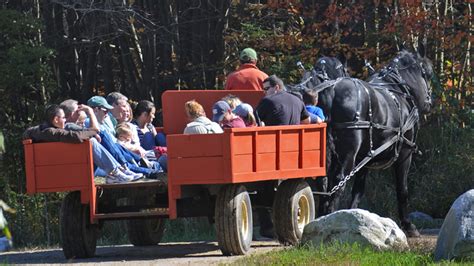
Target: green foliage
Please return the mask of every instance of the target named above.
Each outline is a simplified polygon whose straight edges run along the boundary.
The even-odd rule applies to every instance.
[[[209,223],[207,218],[180,218],[173,220],[166,220],[164,235],[161,242],[164,243],[170,242],[195,241],[216,241],[214,226]],[[127,233],[126,221],[106,221],[101,230],[100,237],[98,240],[98,245],[108,245],[129,244]]]
[[[8,214],[7,219],[10,228],[12,232],[15,247],[46,247],[59,243],[59,213],[62,196],[60,193],[39,194],[32,196],[21,193],[17,193],[11,190],[7,187],[4,191],[4,198],[8,199],[8,204],[17,211],[16,214]]]
[[[443,125],[432,125],[428,126],[421,131],[419,138],[419,145],[423,155],[416,159],[409,177],[410,181],[409,186],[411,190],[411,204],[412,208],[428,213],[434,217],[443,218],[456,198],[461,194],[474,187],[474,180],[472,174],[474,170],[474,135],[471,128],[459,128],[453,123],[447,123]]]
[[[474,148],[472,144],[474,142],[472,128],[460,128],[451,122],[443,125],[426,125],[421,128],[418,138],[418,146],[423,155],[415,155],[412,164],[408,177],[409,199],[409,211],[420,211],[428,214],[435,218],[444,218],[455,199],[468,190],[474,188],[474,182],[472,175],[474,168]],[[398,216],[396,192],[394,178],[391,170],[372,171],[367,179],[366,192],[361,203],[361,207],[372,211],[382,216],[390,217],[396,220]],[[346,198],[343,207],[348,205],[350,193],[345,193]]]
[[[164,237],[163,238],[163,242],[170,242],[193,241],[216,241],[215,230],[213,225],[209,223],[208,219],[204,217],[200,217],[198,218],[184,218],[173,220],[168,220],[166,224]]]
[[[55,194],[31,196],[25,195],[25,181],[23,156],[21,138],[23,132],[37,116],[41,111],[53,90],[51,89],[50,68],[48,61],[52,54],[52,50],[45,48],[39,39],[39,34],[42,28],[41,21],[30,15],[11,10],[0,9],[0,117],[1,131],[3,132],[5,152],[2,157],[2,163],[0,167],[0,195],[10,206],[18,210],[17,214],[7,217],[11,227],[15,245],[20,246],[28,245],[53,244],[59,241],[57,234],[58,218],[57,207],[59,202]]]

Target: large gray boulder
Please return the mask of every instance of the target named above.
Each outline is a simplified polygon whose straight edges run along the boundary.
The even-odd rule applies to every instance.
[[[446,217],[440,230],[434,255],[435,261],[442,260],[461,259],[474,260],[474,189],[471,189],[457,198],[451,207]]]
[[[307,225],[304,229],[302,239],[302,243],[308,243],[317,246],[323,244],[327,244],[331,242],[351,243],[357,243],[362,246],[370,246],[377,250],[403,250],[408,249],[408,245],[406,236],[393,220],[381,217],[376,214],[360,209],[352,209],[348,210],[340,210],[328,215],[321,217]]]
[[[426,223],[433,222],[433,218],[429,215],[425,213],[419,211],[415,211],[408,214],[408,218],[413,222],[413,221],[424,222]]]

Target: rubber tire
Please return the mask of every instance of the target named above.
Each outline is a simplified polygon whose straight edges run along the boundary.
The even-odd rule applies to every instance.
[[[63,251],[66,259],[79,258],[89,258],[95,255],[97,240],[99,229],[99,225],[90,224],[89,209],[89,205],[81,204],[80,196],[80,192],[76,191],[77,192],[71,192],[63,199],[60,214],[60,227]]]
[[[245,255],[250,249],[253,231],[253,223],[251,203],[249,195],[246,189],[243,185],[230,184],[222,187],[217,195],[215,213],[217,239],[219,247],[224,255]],[[242,214],[242,209],[247,210]]]
[[[280,243],[287,245],[297,245],[301,239],[304,230],[298,226],[298,221],[299,201],[306,199],[308,216],[303,222],[304,226],[315,218],[315,204],[311,188],[310,187],[307,182],[301,179],[285,180],[277,189],[273,206],[273,217],[275,233]]]
[[[135,219],[127,221],[127,227],[129,242],[135,246],[146,246],[157,245],[161,240],[164,234],[165,226],[165,219],[161,218],[154,218],[150,219]]]

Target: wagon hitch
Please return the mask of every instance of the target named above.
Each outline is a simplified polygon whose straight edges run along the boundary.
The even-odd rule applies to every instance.
[[[315,195],[327,197],[329,197],[333,194],[329,192],[325,192],[313,191],[312,194]]]

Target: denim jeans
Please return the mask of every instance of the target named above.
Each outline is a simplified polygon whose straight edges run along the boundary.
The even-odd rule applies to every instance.
[[[166,154],[162,154],[164,155],[160,156],[157,162],[159,163],[164,172],[167,172],[167,156]]]
[[[161,172],[161,170],[147,168],[138,166],[137,163],[140,159],[140,156],[126,149],[116,142],[114,140],[110,134],[104,131],[100,131],[100,137],[102,138],[101,145],[105,147],[105,148],[115,159],[120,165],[125,165],[132,171],[136,173],[142,173],[147,176],[153,173],[157,172]]]
[[[100,176],[105,176],[116,168],[120,166],[120,165],[108,151],[94,138],[89,139],[92,143],[93,160],[96,167],[97,165],[98,169],[100,169],[104,171],[105,172],[101,172]]]

